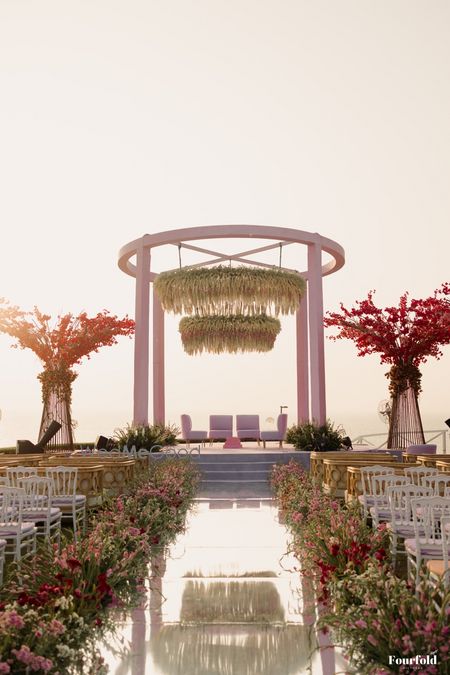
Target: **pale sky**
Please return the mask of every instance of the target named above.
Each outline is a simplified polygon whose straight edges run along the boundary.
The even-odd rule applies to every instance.
[[[110,310],[120,316],[134,313],[134,281],[119,270],[117,260],[120,247],[143,234],[180,227],[227,223],[278,225],[316,232],[340,242],[346,253],[346,267],[324,280],[325,309],[336,310],[341,300],[349,306],[373,289],[381,306],[395,304],[406,289],[415,297],[425,297],[449,277],[450,241],[450,4],[445,0],[284,0],[146,0],[101,0],[55,1],[0,0],[0,217],[1,227],[0,294],[24,309],[38,308],[48,313]],[[180,413],[191,413],[195,428],[205,428],[209,413],[259,413],[262,423],[287,404],[291,423],[295,419],[294,319],[286,318],[274,351],[267,355],[189,357],[183,353],[177,331],[178,318],[168,319],[166,335],[166,406],[168,420],[179,423]],[[92,440],[99,433],[109,434],[132,418],[133,341],[123,338],[117,346],[103,350],[79,367],[73,395],[73,416],[78,422],[76,440]],[[328,416],[352,434],[383,429],[376,412],[379,402],[387,397],[387,381],[377,357],[358,358],[353,343],[326,341]],[[0,335],[0,447],[21,438],[36,439],[41,412],[38,359],[31,353],[9,349],[9,337]],[[426,428],[441,428],[449,413],[450,349],[446,347],[442,361],[431,361],[423,367],[422,414]],[[158,251],[157,269],[177,266],[176,248]],[[301,261],[290,260],[287,251],[283,264],[302,267]]]

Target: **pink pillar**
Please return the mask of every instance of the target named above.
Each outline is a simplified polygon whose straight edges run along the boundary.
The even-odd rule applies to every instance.
[[[297,354],[297,418],[298,424],[309,421],[309,366],[308,343],[308,315],[307,294],[305,294],[296,313],[296,332]]]
[[[138,608],[134,609],[131,614],[132,621],[131,648],[132,646],[133,655],[131,667],[131,675],[141,675],[146,672],[146,657],[147,653],[146,644],[146,630],[147,626],[146,621],[147,610],[146,597],[141,602]]]
[[[153,422],[165,424],[165,389],[164,382],[165,378],[164,365],[164,311],[157,295],[153,288]]]
[[[311,399],[311,420],[319,424],[324,424],[326,420],[325,379],[324,346],[323,303],[322,273],[321,266],[321,244],[308,244],[308,295],[309,319],[310,359]]]
[[[148,389],[149,367],[149,295],[150,273],[150,249],[141,245],[138,249],[136,255],[136,287],[135,310],[135,341],[134,364],[134,412],[133,423],[137,425],[148,425]]]

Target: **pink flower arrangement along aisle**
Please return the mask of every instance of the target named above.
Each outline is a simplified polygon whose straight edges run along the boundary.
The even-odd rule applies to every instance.
[[[434,585],[424,576],[417,589],[414,584],[396,575],[391,564],[388,533],[384,524],[375,529],[368,526],[358,505],[343,505],[324,493],[321,486],[294,461],[289,464],[274,466],[271,482],[281,512],[292,537],[291,549],[300,563],[301,574],[312,581],[321,607],[319,625],[322,630],[331,631],[334,643],[342,647],[354,672],[360,675],[390,675],[394,673],[418,673],[422,675],[450,675],[450,589],[444,587],[443,581]],[[427,654],[433,655],[432,661],[422,668],[404,665],[404,660]]]
[[[378,352],[382,364],[390,364],[390,369],[388,373],[391,401],[387,448],[404,448],[411,444],[421,444],[425,443],[417,396],[421,393],[421,373],[418,367],[430,357],[438,358],[442,356],[441,347],[450,344],[450,283],[444,283],[427,299],[409,299],[408,292],[401,296],[398,306],[381,309],[374,304],[373,292],[369,292],[367,299],[357,302],[355,307],[347,309],[341,304],[341,312],[330,312],[324,320],[325,326],[338,328],[338,333],[330,339],[349,339],[355,342],[360,357]]]
[[[19,569],[10,568],[10,574],[0,592],[0,673],[44,673],[64,675],[106,673],[107,669],[95,649],[95,643],[108,632],[114,631],[114,616],[110,608],[132,609],[141,602],[145,580],[149,575],[148,565],[151,560],[160,561],[167,547],[184,528],[186,515],[192,503],[198,483],[198,471],[189,460],[176,458],[153,461],[148,473],[141,473],[122,495],[103,507],[91,520],[87,535],[73,543],[66,544],[62,550],[43,548],[34,559],[22,562]]]
[[[33,312],[23,312],[18,307],[9,305],[4,299],[0,298],[0,331],[9,335],[16,340],[14,347],[29,348],[36,354],[44,366],[43,370],[38,376],[42,386],[43,410],[40,427],[39,438],[54,419],[63,426],[52,443],[56,445],[68,444],[69,448],[73,448],[73,427],[71,413],[72,384],[78,375],[72,368],[80,364],[84,356],[88,358],[102,347],[116,344],[118,335],[131,336],[134,331],[134,321],[127,317],[120,319],[105,310],[92,317],[83,312],[76,316],[68,314],[58,316],[54,325],[51,325],[51,317],[42,313],[35,307]]]

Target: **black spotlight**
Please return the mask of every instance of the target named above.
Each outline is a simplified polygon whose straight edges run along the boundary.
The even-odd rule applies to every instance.
[[[95,450],[105,450],[109,449],[108,446],[108,438],[104,436],[100,435],[99,435],[96,440],[94,446]]]
[[[347,436],[342,439],[342,444],[347,450],[351,450],[353,449],[352,442],[350,438],[350,437]]]
[[[445,422],[445,423],[449,428],[450,426],[450,418],[448,418]]]

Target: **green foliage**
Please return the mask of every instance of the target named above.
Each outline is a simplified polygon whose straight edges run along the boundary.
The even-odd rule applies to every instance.
[[[364,675],[419,672],[429,674],[450,675],[449,637],[450,633],[449,616],[450,590],[445,588],[443,579],[432,583],[427,573],[422,573],[417,588],[412,582],[398,578],[393,571],[372,561],[362,573],[349,569],[341,579],[334,579],[331,584],[331,594],[334,602],[326,607],[318,626],[331,630],[334,643],[343,646],[354,672]],[[402,665],[400,660],[428,654],[434,656],[435,665]]]
[[[335,429],[332,423],[328,419],[324,425],[318,425],[309,422],[304,424],[291,426],[287,431],[286,439],[288,443],[293,444],[296,450],[317,451],[335,451],[341,448],[343,439],[345,438],[345,432],[342,428]]]
[[[130,450],[134,445],[137,450],[144,449],[150,450],[155,446],[171,446],[177,443],[176,438],[181,430],[175,425],[166,425],[160,424],[135,426],[128,423],[123,429],[115,429],[114,438],[121,449],[126,445]]]
[[[152,462],[146,471],[140,471],[121,496],[104,502],[99,510],[91,516],[88,529],[76,542],[64,541],[61,549],[44,545],[30,558],[10,566],[6,580],[0,590],[0,673],[23,675],[33,672],[70,675],[107,673],[95,648],[107,635],[109,640],[113,639],[117,621],[117,612],[109,612],[111,605],[126,613],[142,602],[149,561],[153,570],[164,561],[165,549],[185,527],[185,519],[199,482],[198,470],[190,460],[176,458]]]
[[[384,523],[376,529],[368,526],[358,503],[342,505],[324,492],[322,486],[300,467],[299,463],[293,462],[276,465],[272,468],[271,485],[292,538],[289,549],[299,561],[302,575],[313,580],[319,593],[318,599],[322,604],[318,625],[318,630],[331,631],[331,643],[343,648],[350,667],[344,671],[365,675],[387,675],[418,672],[429,675],[450,675],[449,623],[450,609],[450,589],[445,587],[443,579],[432,583],[427,572],[422,575],[418,586],[413,582],[398,578],[391,566],[389,550],[390,544],[389,531]],[[427,655],[434,656],[435,665],[409,665],[400,663],[401,659]]]

